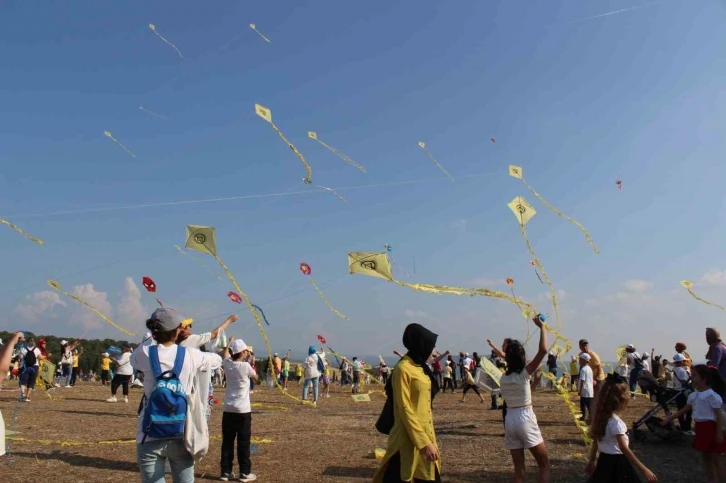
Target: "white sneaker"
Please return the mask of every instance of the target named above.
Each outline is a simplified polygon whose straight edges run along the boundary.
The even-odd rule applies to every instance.
[[[114,396],[111,397],[105,400],[106,402],[110,402],[113,403],[117,402],[117,398]]]
[[[256,481],[257,479],[256,475],[251,473],[247,475],[242,474],[239,479],[240,482],[249,482]]]
[[[55,385],[54,383],[54,387],[56,388],[60,388],[60,385],[56,383]]]
[[[128,403],[128,397],[126,396],[124,396],[124,403]]]
[[[65,388],[70,388],[73,386],[67,385],[66,384]]]

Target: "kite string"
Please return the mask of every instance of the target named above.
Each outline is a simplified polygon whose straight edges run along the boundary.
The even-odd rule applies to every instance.
[[[196,258],[189,253],[181,249],[178,245],[174,245],[177,250],[182,254],[185,255],[193,260],[199,264],[203,267],[218,279],[219,281],[224,282],[224,280],[205,264],[200,260]]]
[[[531,191],[536,198],[555,214],[567,220],[578,228],[584,235],[588,244],[590,244],[595,253],[600,253],[593,238],[586,228],[576,220],[561,212],[547,201],[540,195],[525,181],[523,177],[519,178],[525,186]]]
[[[452,182],[453,184],[454,180],[453,178],[435,158],[429,151],[425,146],[422,146],[423,149],[435,164]]]
[[[412,275],[407,271],[402,266],[397,263],[391,253],[388,254],[388,255],[390,259],[396,267],[397,267],[404,272],[404,274],[408,276],[410,278],[417,278],[413,275]]]
[[[337,310],[333,306],[329,301],[324,295],[322,291],[317,285],[312,277],[310,279],[311,283],[318,293],[324,302],[328,307],[331,311],[341,318],[346,320],[350,319],[348,317]]]
[[[525,241],[528,250],[533,258],[534,262],[541,271],[545,281],[550,291],[557,324],[557,330],[561,330],[561,323],[555,289],[550,280],[544,267],[532,247],[526,233],[524,223],[520,223],[521,233]]]
[[[259,315],[248,297],[239,285],[231,272],[218,255],[214,254],[213,255],[237,291],[238,294],[242,297],[250,312],[253,316],[260,332],[265,343],[268,354],[268,362],[271,368],[273,364],[273,354],[271,345]],[[312,405],[307,401],[303,401],[284,390],[284,389],[273,376],[273,381],[278,390],[287,397],[304,404]]]

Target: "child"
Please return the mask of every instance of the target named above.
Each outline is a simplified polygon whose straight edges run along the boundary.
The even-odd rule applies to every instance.
[[[448,386],[453,394],[455,391],[455,387],[453,381],[452,374],[453,376],[452,362],[448,360],[443,370],[444,378],[444,382],[443,389],[445,393]]]
[[[594,395],[593,374],[592,370],[589,366],[589,362],[592,357],[587,353],[584,352],[579,355],[580,371],[578,378],[579,379],[578,388],[578,394],[580,397],[580,407],[582,415],[581,420],[585,421],[589,425],[591,421],[591,408]]]
[[[111,359],[109,358],[109,354],[106,352],[102,353],[101,366],[101,380],[103,387],[109,383],[109,375]]]
[[[543,322],[539,316],[535,316],[533,322],[540,330],[540,336],[537,353],[531,362],[527,363],[526,353],[522,344],[515,340],[505,340],[504,353],[507,366],[507,370],[500,380],[501,393],[506,403],[507,410],[505,420],[505,448],[510,451],[514,466],[514,481],[520,482],[524,481],[526,471],[524,450],[528,449],[536,459],[539,469],[539,482],[549,482],[550,472],[550,464],[546,446],[542,437],[532,405],[530,379],[539,367],[547,352],[546,332],[543,326]]]
[[[300,364],[298,364],[295,366],[297,381],[299,386],[302,383],[303,379],[303,370]]]
[[[463,376],[465,383],[462,396],[461,403],[465,403],[466,393],[471,389],[478,395],[482,403],[484,403],[484,398],[480,393],[473,377],[468,367],[462,365]]]
[[[326,359],[324,363],[325,367],[322,378],[323,390],[322,397],[330,398],[329,392],[330,384],[330,361]]]
[[[691,378],[690,374],[685,366],[685,355],[678,353],[674,355],[673,359],[675,367],[673,370],[673,379],[675,389],[681,390],[689,387]],[[687,412],[678,418],[680,430],[690,436],[694,436],[696,434],[691,431],[692,423],[692,412]],[[687,405],[687,393],[681,393],[676,400],[676,404],[679,411]]]
[[[591,475],[589,483],[640,482],[640,478],[635,467],[643,474],[648,482],[656,482],[657,478],[646,466],[642,464],[629,448],[628,430],[626,425],[618,415],[626,409],[629,401],[629,388],[627,379],[614,373],[607,376],[598,395],[595,412],[589,432],[594,441],[590,451],[589,459],[585,472]],[[600,455],[594,463],[599,449]]]
[[[571,356],[570,370],[571,380],[571,390],[577,391],[579,387],[578,382],[580,368],[578,364],[578,360],[576,356]]]
[[[244,360],[248,357],[249,352],[243,340],[230,338],[230,344],[225,350],[223,356],[223,365],[227,381],[222,422],[221,481],[229,481],[232,477],[232,472],[234,457],[234,443],[237,438],[237,451],[240,474],[239,481],[246,482],[256,481],[256,476],[251,471],[250,449],[251,445],[251,407],[249,394],[250,390],[250,380],[257,380],[257,374],[250,364]]]
[[[692,366],[692,380],[695,391],[687,398],[687,405],[676,413],[667,417],[661,424],[666,425],[672,420],[692,410],[695,423],[695,438],[693,444],[694,449],[702,453],[708,483],[726,482],[726,468],[722,460],[721,455],[726,452],[726,444],[724,440],[724,417],[721,409],[723,402],[719,395],[726,390],[726,384],[715,367],[703,365]]]

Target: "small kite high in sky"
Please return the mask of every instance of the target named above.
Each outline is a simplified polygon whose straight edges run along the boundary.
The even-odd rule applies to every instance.
[[[181,52],[176,46],[161,35],[156,29],[155,25],[150,23],[148,25],[151,30],[163,41],[168,45],[172,47],[178,54],[180,58],[184,58]]]
[[[429,151],[426,147],[426,144],[423,142],[418,142],[419,147],[421,147],[438,168],[452,181],[453,184],[454,180],[451,176],[435,158]]]
[[[336,149],[328,145],[319,139],[315,132],[309,131],[308,135],[311,139],[315,140],[335,154],[342,159],[348,164],[356,168],[362,172],[366,174],[366,169],[361,165],[357,163],[347,156]]]
[[[168,120],[166,116],[159,114],[153,111],[142,106],[139,106],[139,109],[144,112],[150,115],[161,119]]]
[[[271,41],[258,30],[257,29],[255,24],[251,23],[249,25],[251,29],[255,31],[260,37],[268,43],[271,43]]]
[[[29,234],[20,228],[16,225],[4,219],[0,218],[0,223],[1,223],[9,227],[29,240],[34,242],[42,246],[46,242]]]
[[[725,308],[720,305],[710,302],[698,296],[694,293],[692,289],[694,285],[694,282],[687,280],[681,280],[680,285],[684,287],[691,296],[700,301],[704,303],[718,308],[722,310],[726,310]]]
[[[520,180],[544,205],[557,215],[567,220],[578,228],[584,234],[587,241],[592,247],[595,253],[600,253],[590,233],[577,221],[561,212],[548,202],[533,189],[523,178],[523,171],[520,166],[510,165],[509,168],[509,175]]]
[[[312,183],[312,171],[310,166],[303,155],[298,150],[285,136],[275,124],[273,123],[271,110],[259,104],[255,104],[255,113],[270,124],[275,131],[301,161],[306,171],[306,176],[304,179],[305,183],[310,184]]]
[[[326,340],[322,335],[318,334],[317,337],[318,341],[322,344],[326,344]]]
[[[537,266],[535,262],[534,261],[530,261],[530,265],[533,269],[534,270],[537,277],[541,284],[543,284],[542,278],[540,276],[538,271],[537,270]]]
[[[136,158],[136,155],[132,152],[124,145],[113,136],[111,132],[107,131],[104,131],[104,135],[110,139],[120,147],[128,154],[134,158]]]
[[[620,180],[616,180],[615,183],[619,190],[622,191],[622,181]]]
[[[148,292],[152,293],[156,292],[156,285],[154,281],[149,277],[145,275],[142,279],[142,283]]]
[[[324,295],[320,288],[317,285],[314,280],[311,276],[311,267],[306,263],[300,263],[299,268],[303,275],[311,277],[310,278],[311,283],[318,293],[321,298],[331,311],[341,318],[346,320],[349,318],[337,310],[333,306]]]
[[[240,304],[242,303],[242,298],[236,293],[232,291],[228,291],[227,295],[230,300],[235,303]]]
[[[130,336],[137,336],[138,334],[131,332],[117,324],[98,309],[80,297],[63,290],[58,282],[53,280],[48,280],[47,282],[50,287],[62,294],[78,302],[93,312],[101,318],[122,332]]]

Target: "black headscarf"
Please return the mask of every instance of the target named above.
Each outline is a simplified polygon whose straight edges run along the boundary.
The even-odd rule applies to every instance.
[[[425,373],[431,381],[431,397],[432,403],[435,396],[440,390],[437,380],[427,362],[428,359],[436,345],[438,335],[432,332],[416,322],[408,325],[404,331],[402,339],[403,345],[408,349],[407,356],[417,365],[422,367]]]

